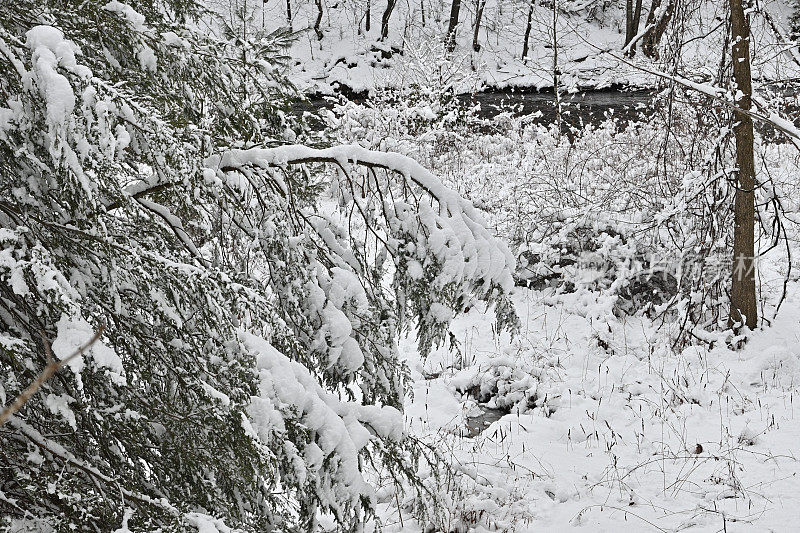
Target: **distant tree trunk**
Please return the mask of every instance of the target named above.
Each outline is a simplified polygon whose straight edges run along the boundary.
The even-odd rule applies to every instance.
[[[289,27],[290,31],[292,28],[292,15],[291,4],[291,0],[286,0],[287,16],[287,20]]]
[[[561,105],[559,91],[559,78],[558,55],[558,36],[557,31],[558,9],[558,0],[552,0],[552,37],[553,59],[552,71],[553,77],[554,106],[556,123],[558,134],[556,143],[560,143],[562,122],[561,118]]]
[[[638,34],[640,25],[642,9],[642,0],[635,0],[635,5],[633,19],[633,33],[632,38]]]
[[[529,40],[531,31],[532,23],[532,16],[534,8],[534,4],[535,0],[530,0],[529,10],[528,12],[526,28],[524,35],[524,39],[522,55],[522,60],[525,61],[527,57],[529,49]]]
[[[647,24],[650,27],[642,39],[642,51],[649,57],[658,59],[658,45],[669,23],[674,12],[675,5],[674,0],[667,0],[667,4],[661,7],[661,0],[653,0],[652,6],[648,15]]]
[[[366,10],[365,19],[366,17],[365,24],[365,28],[366,32],[369,32],[371,28],[371,0],[367,0]]]
[[[736,140],[737,184],[734,203],[734,221],[733,270],[729,324],[743,323],[751,329],[755,329],[757,325],[757,308],[755,278],[754,222],[755,214],[754,198],[755,178],[753,121],[747,114],[737,111],[735,117],[734,135]],[[752,85],[749,49],[750,33],[749,20],[744,11],[743,1],[749,11],[751,7],[750,0],[730,0],[733,74],[737,92],[737,106],[744,110],[750,110],[752,102]]]
[[[426,23],[424,0],[420,0],[421,18],[422,26],[425,27]]]
[[[479,33],[482,17],[485,8],[486,0],[477,0],[476,11],[476,16],[473,36],[473,40],[472,47],[475,52],[479,52],[481,48],[480,44],[478,43]]]
[[[389,32],[389,21],[392,13],[395,7],[397,0],[388,0],[387,5],[382,17],[381,26],[381,40],[387,39]]]
[[[316,5],[317,9],[317,15],[314,26],[314,30],[318,40],[321,41],[323,38],[323,34],[320,29],[321,21],[323,17],[323,13],[322,0],[315,0]]]
[[[634,3],[633,0],[626,0],[625,11],[626,18],[625,21],[626,22],[625,45],[629,43],[632,37],[631,35],[633,24],[633,7]]]
[[[452,52],[455,48],[456,42],[456,33],[459,17],[461,0],[452,0],[448,29],[446,40],[446,48],[448,52]]]
[[[626,36],[624,45],[627,46],[638,33],[640,24],[642,5],[642,0],[626,0]]]

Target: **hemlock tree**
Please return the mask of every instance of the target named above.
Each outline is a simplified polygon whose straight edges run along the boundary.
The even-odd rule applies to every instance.
[[[0,403],[9,405],[52,359],[64,359],[104,325],[102,338],[51,380],[0,428],[0,530],[72,531],[76,530],[251,531],[313,529],[320,513],[332,514],[343,529],[357,529],[372,513],[375,497],[364,468],[414,479],[414,455],[400,414],[407,372],[397,352],[397,333],[414,326],[423,351],[444,342],[453,313],[475,298],[495,304],[501,328],[517,323],[507,299],[514,258],[492,237],[473,207],[408,158],[346,146],[319,150],[283,143],[296,137],[283,109],[294,93],[282,74],[279,50],[287,44],[283,34],[251,35],[224,42],[193,30],[205,13],[190,0],[141,1],[132,6],[113,0],[50,3],[22,0],[0,4],[0,292]]]

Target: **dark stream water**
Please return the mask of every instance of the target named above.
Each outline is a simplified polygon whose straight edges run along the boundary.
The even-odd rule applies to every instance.
[[[629,90],[616,88],[571,93],[560,93],[562,120],[565,126],[579,126],[583,124],[599,124],[610,114],[620,118],[623,122],[639,118],[647,114],[651,108],[650,104],[655,92],[650,90]],[[483,92],[459,95],[459,100],[466,106],[480,105],[478,115],[481,119],[491,119],[501,113],[510,113],[515,116],[530,116],[533,123],[546,124],[554,123],[556,117],[554,96],[552,91],[519,90],[489,90]],[[300,115],[306,112],[314,112],[322,108],[332,109],[336,102],[335,98],[318,95],[309,95],[307,101],[295,105],[294,112]],[[349,100],[359,103],[368,103],[368,97],[360,94],[345,94]]]
[[[558,95],[561,105],[562,121],[571,126],[591,123],[598,124],[609,114],[628,120],[638,118],[650,108],[650,103],[654,95],[654,91],[642,90],[605,89]],[[491,119],[503,112],[509,112],[516,116],[533,116],[536,123],[549,124],[555,121],[556,117],[555,97],[552,91],[488,91],[470,95],[463,95],[459,98],[466,104],[480,104],[480,110],[478,114],[481,118]]]

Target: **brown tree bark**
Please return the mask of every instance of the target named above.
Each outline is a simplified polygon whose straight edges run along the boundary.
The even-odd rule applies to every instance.
[[[472,47],[475,52],[480,52],[481,47],[478,41],[480,26],[486,2],[486,0],[477,0],[476,11],[476,16],[473,36],[473,40]]]
[[[461,0],[452,0],[451,9],[446,40],[446,48],[448,52],[452,52],[455,48],[456,42],[456,32],[459,19]]]
[[[632,38],[637,35],[639,30],[641,18],[642,6],[642,0],[635,0],[635,4],[633,18],[633,35],[630,37]]]
[[[734,131],[736,146],[737,174],[734,211],[734,222],[733,267],[729,324],[743,323],[751,329],[755,329],[758,320],[755,282],[754,239],[755,213],[754,197],[755,179],[753,121],[748,115],[736,110]],[[744,111],[750,110],[752,103],[752,85],[749,50],[750,34],[749,20],[744,11],[745,7],[750,8],[750,0],[730,0],[733,74],[736,85],[736,105]]]
[[[631,35],[632,31],[633,19],[633,0],[626,0],[625,11],[626,19],[625,46],[629,43],[632,37]]]

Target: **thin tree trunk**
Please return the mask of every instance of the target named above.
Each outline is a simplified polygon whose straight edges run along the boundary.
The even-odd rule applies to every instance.
[[[422,26],[425,27],[426,23],[425,11],[424,0],[420,0],[421,18]]]
[[[552,13],[552,31],[553,63],[552,67],[553,81],[554,103],[556,124],[558,133],[557,139],[557,143],[560,143],[562,122],[561,118],[561,105],[559,91],[559,80],[557,27],[558,13],[558,4],[557,0],[553,0]]]
[[[532,16],[534,8],[534,4],[535,0],[530,0],[530,4],[527,19],[526,29],[524,35],[524,39],[522,55],[522,60],[526,61],[529,49],[529,40],[531,31],[532,23]]]
[[[389,32],[389,23],[391,15],[395,7],[397,0],[388,0],[387,5],[382,17],[381,26],[381,40],[387,39]]]
[[[486,2],[486,0],[477,0],[476,13],[476,17],[473,36],[473,42],[472,47],[475,52],[480,52],[481,47],[478,41],[481,22]]]
[[[316,5],[317,9],[317,15],[314,26],[314,30],[318,40],[321,41],[323,38],[323,34],[320,29],[321,21],[323,17],[323,13],[322,0],[315,0]]]
[[[633,22],[634,0],[626,0],[626,4],[625,13],[626,17],[625,22],[626,22],[625,29],[626,29],[625,36],[625,47],[630,42],[635,34],[633,34]]]
[[[292,30],[292,17],[291,0],[286,0],[287,16],[287,20],[289,27],[290,30]]]
[[[641,20],[642,4],[642,0],[626,0],[626,33],[625,37],[624,48],[627,48],[628,46],[638,34]],[[632,46],[626,53],[632,58],[635,54],[635,46]]]
[[[642,0],[635,0],[635,4],[633,18],[633,23],[632,34],[631,39],[638,34],[640,25],[642,8]]]
[[[455,48],[456,42],[456,33],[459,17],[461,0],[452,0],[448,29],[446,40],[446,47],[448,52],[452,52]]]
[[[753,122],[751,118],[744,113],[737,111],[735,117],[734,135],[736,140],[737,184],[735,195],[734,220],[733,270],[729,324],[743,323],[751,329],[755,329],[757,325],[757,310],[754,255],[754,236],[755,214],[754,197],[755,179]],[[750,32],[749,21],[744,12],[743,0],[730,0],[731,20],[733,74],[736,84],[737,106],[744,110],[750,110],[752,102],[752,86],[749,50]],[[749,0],[744,0],[747,4],[747,9],[751,8]]]
[[[371,27],[371,0],[367,0],[366,10],[366,14],[365,27],[367,33],[370,31]]]

